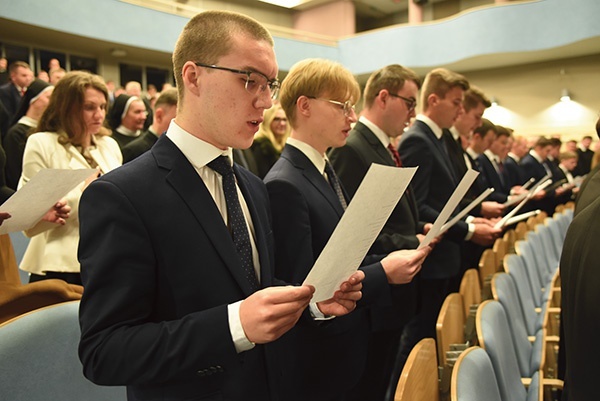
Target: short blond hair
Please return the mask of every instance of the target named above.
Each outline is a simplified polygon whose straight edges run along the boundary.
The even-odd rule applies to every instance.
[[[476,107],[480,104],[482,104],[487,108],[491,107],[491,102],[489,98],[478,88],[471,85],[469,89],[465,91],[463,102],[463,107],[466,113],[467,112]]]
[[[360,98],[360,88],[355,78],[350,71],[337,62],[323,59],[307,59],[294,64],[282,84],[280,92],[280,102],[292,127],[294,127],[296,116],[295,104],[300,96],[304,96],[315,98],[327,96],[329,100],[334,100],[342,102],[349,100],[353,103],[357,103]]]
[[[459,87],[465,91],[467,91],[470,87],[468,80],[462,75],[444,68],[438,68],[429,72],[426,76],[423,85],[421,102],[424,111],[428,110],[428,104],[427,100],[431,94],[435,94],[441,98],[445,98],[446,94],[455,87]]]
[[[236,34],[243,34],[257,40],[263,40],[274,46],[273,38],[266,28],[257,21],[245,15],[233,12],[212,10],[200,13],[195,16],[186,24],[177,41],[172,57],[174,74],[180,100],[183,98],[183,81],[182,72],[184,64],[188,61],[201,62],[207,64],[215,64],[223,56],[229,54],[233,44],[232,37]]]

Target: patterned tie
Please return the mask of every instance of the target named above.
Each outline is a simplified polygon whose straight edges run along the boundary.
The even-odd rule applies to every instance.
[[[339,180],[332,167],[328,160],[326,160],[325,169],[329,183],[336,194],[344,210],[347,208],[347,203],[344,196]]]
[[[225,197],[228,216],[228,220],[234,244],[241,260],[244,273],[251,285],[254,292],[259,289],[259,285],[253,265],[252,250],[246,222],[242,210],[238,196],[233,169],[227,156],[219,156],[208,164],[209,167],[222,176],[223,189]]]
[[[388,143],[388,149],[389,149],[391,153],[395,163],[397,167],[402,167],[402,164],[399,153],[395,147],[390,143],[389,145]]]

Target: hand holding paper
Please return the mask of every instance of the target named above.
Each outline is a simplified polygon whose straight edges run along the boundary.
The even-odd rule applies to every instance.
[[[344,281],[339,288],[330,299],[317,303],[317,307],[323,314],[331,316],[342,316],[349,313],[355,309],[357,301],[359,301],[362,296],[361,290],[362,288],[362,281],[365,276],[363,271],[357,271],[350,276],[347,281]]]

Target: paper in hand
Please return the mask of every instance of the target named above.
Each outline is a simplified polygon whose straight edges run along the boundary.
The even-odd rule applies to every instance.
[[[79,184],[92,175],[97,174],[97,170],[93,169],[80,169],[76,170],[66,169],[42,169],[31,180],[11,196],[5,203],[0,206],[0,212],[8,212],[12,217],[4,221],[0,228],[0,234],[26,230],[34,226],[53,206],[58,201]]]
[[[358,268],[398,202],[401,198],[418,168],[401,168],[372,164],[361,184],[329,240],[303,283],[313,285],[316,290],[313,296],[312,302],[320,302],[331,298],[342,282],[348,279]]]

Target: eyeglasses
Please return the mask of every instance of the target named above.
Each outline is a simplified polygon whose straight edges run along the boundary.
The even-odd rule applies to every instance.
[[[239,70],[215,65],[211,65],[195,62],[196,65],[201,67],[226,71],[237,74],[246,75],[245,87],[246,91],[253,95],[258,95],[266,91],[267,87],[268,87],[271,93],[271,98],[276,99],[280,86],[280,82],[276,79],[271,80],[263,74],[257,71]]]
[[[344,114],[346,117],[350,117],[354,114],[356,113],[355,110],[355,105],[353,105],[350,101],[342,102],[322,98],[308,97],[313,99],[325,101],[335,105],[338,105],[342,109]]]
[[[409,112],[414,110],[415,109],[417,105],[417,101],[415,99],[409,98],[404,97],[393,93],[389,93],[390,96],[394,97],[399,98],[404,101],[406,105]]]

